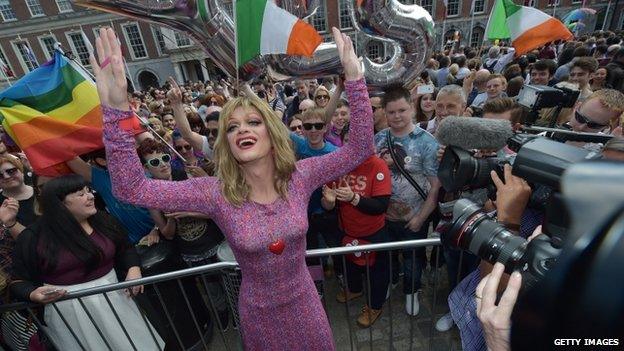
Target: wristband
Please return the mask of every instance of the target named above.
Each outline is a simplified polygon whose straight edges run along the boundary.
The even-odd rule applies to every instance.
[[[0,225],[2,228],[3,229],[10,229],[14,227],[17,223],[17,220],[14,220],[13,224],[12,224],[8,226],[4,223],[0,223]]]
[[[356,206],[358,205],[360,198],[361,197],[357,194],[355,192],[353,198],[350,202],[351,205]]]
[[[351,199],[350,198],[349,203],[352,203],[354,200],[356,196],[356,193],[353,193],[353,195]]]

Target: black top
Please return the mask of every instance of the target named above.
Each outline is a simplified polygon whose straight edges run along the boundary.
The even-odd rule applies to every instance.
[[[19,209],[16,217],[18,222],[24,226],[27,227],[32,224],[35,223],[38,217],[34,211],[34,201],[35,197],[33,193],[33,196],[25,200],[19,200]],[[1,193],[0,193],[0,204],[8,198]]]

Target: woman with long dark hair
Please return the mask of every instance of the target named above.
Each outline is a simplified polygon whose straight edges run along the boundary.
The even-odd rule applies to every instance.
[[[96,210],[93,195],[85,179],[77,175],[68,175],[51,180],[43,186],[40,200],[41,218],[32,226],[24,230],[18,238],[14,252],[11,291],[18,299],[40,303],[49,303],[57,300],[69,292],[118,282],[115,266],[128,280],[141,278],[138,255],[129,243],[124,229],[112,216]],[[106,346],[78,299],[56,302],[57,309],[47,305],[44,312],[44,320],[64,350],[78,350],[80,347],[61,318],[59,310],[82,345],[89,350],[105,349]],[[107,293],[108,298],[138,349],[145,350],[156,350],[164,344],[152,327],[152,333],[157,336],[158,346],[152,338],[134,302],[121,291]],[[123,350],[132,348],[123,332],[103,295],[95,295],[81,299],[109,344],[114,350]],[[126,293],[135,295],[143,291],[142,286],[135,286]]]

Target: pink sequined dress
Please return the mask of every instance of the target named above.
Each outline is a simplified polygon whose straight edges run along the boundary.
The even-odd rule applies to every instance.
[[[347,173],[373,154],[373,118],[366,85],[363,80],[345,82],[351,109],[350,142],[331,154],[300,160],[289,184],[287,197],[266,205],[248,201],[238,208],[229,204],[221,194],[219,180],[214,177],[193,178],[182,182],[175,182],[147,179],[138,158],[133,137],[120,128],[119,121],[129,117],[130,113],[104,107],[104,138],[114,194],[119,199],[142,207],[159,209],[165,211],[193,211],[207,214],[219,225],[226,237],[240,266],[242,273],[239,306],[243,342],[246,350],[334,350],[335,346],[328,320],[304,260],[307,228],[307,205],[312,192],[327,182]],[[286,243],[282,254],[276,256],[267,248],[278,237]]]

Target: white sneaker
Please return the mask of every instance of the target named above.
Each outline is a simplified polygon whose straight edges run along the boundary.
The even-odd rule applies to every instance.
[[[454,323],[454,321],[451,316],[450,312],[442,316],[436,323],[435,329],[440,332],[445,332],[449,330],[453,327]]]
[[[419,307],[418,292],[417,292],[413,294],[406,294],[406,305],[405,303],[406,308],[406,312],[408,315],[415,316],[419,313]]]

